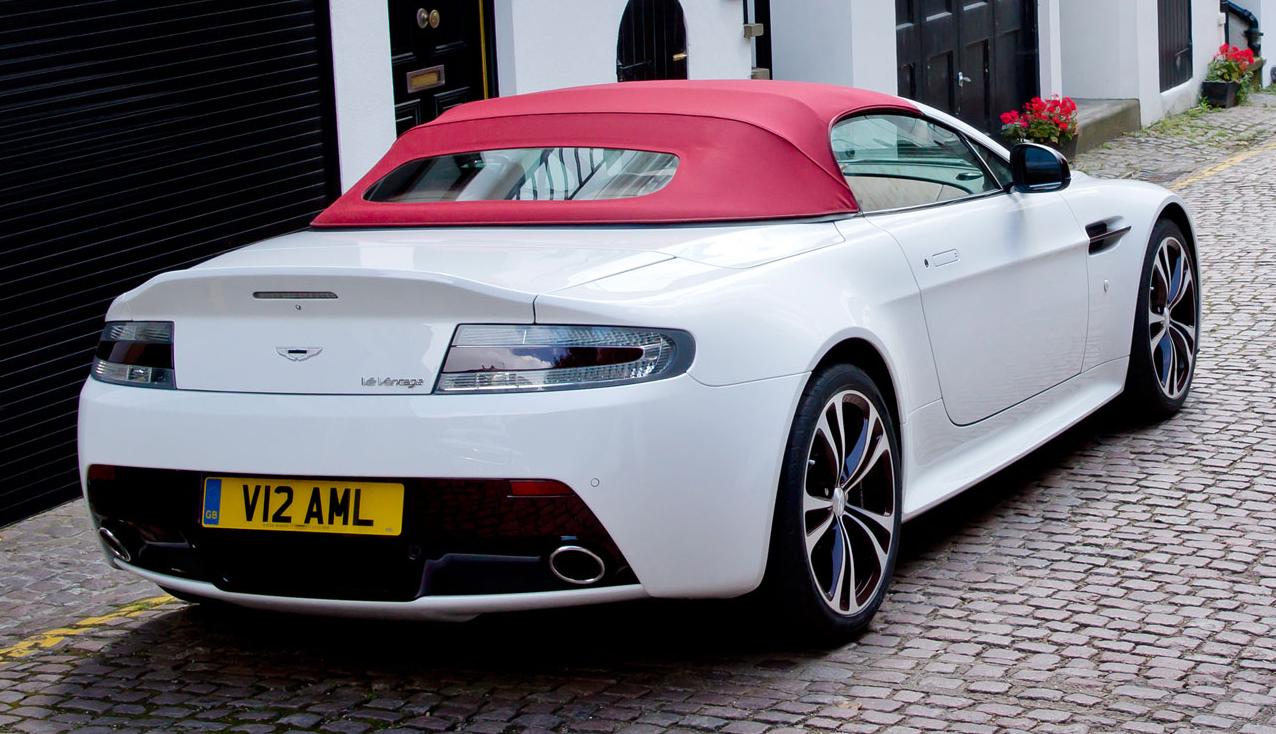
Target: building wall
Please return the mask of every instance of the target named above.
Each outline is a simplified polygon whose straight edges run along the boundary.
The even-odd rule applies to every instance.
[[[546,5],[528,0],[496,0],[494,21],[498,91],[502,96],[563,87],[616,81],[616,57],[619,26],[627,0],[554,0],[553,12],[546,12]],[[395,140],[387,10],[385,3],[362,0],[330,0],[341,178],[342,189],[350,188],[375,162]],[[743,37],[743,0],[682,0],[687,32],[688,73],[691,78],[749,78],[752,67],[752,43]]]
[[[360,0],[329,0],[332,36],[333,72],[341,186],[343,191],[351,187],[386,151],[395,139],[394,106],[389,46],[388,6],[385,2],[364,2]]]
[[[772,78],[810,81],[861,87],[894,94],[898,87],[894,4],[875,0],[803,0],[799,2],[773,0],[771,4],[771,27],[765,29],[771,38],[772,56]]]
[[[1198,102],[1200,87],[1206,76],[1208,65],[1222,42],[1224,30],[1223,25],[1224,17],[1216,0],[1193,0],[1192,24],[1193,34],[1193,78],[1186,84],[1162,94],[1162,116],[1176,114],[1192,107]]]
[[[1259,19],[1259,30],[1265,33],[1264,46],[1270,45],[1276,49],[1276,0],[1235,0],[1236,4],[1252,12]],[[1246,44],[1243,33],[1243,25],[1233,28],[1232,43],[1243,48]],[[1264,85],[1272,82],[1276,78],[1273,74],[1273,65],[1268,62],[1263,71],[1264,77],[1262,81]]]
[[[1110,0],[1038,0],[1040,85],[1043,95],[1064,94],[1078,98],[1139,99],[1144,125],[1194,105],[1205,68],[1222,40],[1217,0],[1193,0],[1193,80],[1164,93],[1159,90],[1157,12],[1154,0],[1115,3]],[[576,85],[615,81],[616,37],[627,0],[556,0],[553,13],[528,0],[495,0],[495,35],[498,90],[505,95]],[[798,79],[862,87],[894,94],[897,88],[894,4],[875,0],[772,1],[768,33],[773,53],[772,74],[775,79]],[[330,0],[342,187],[349,188],[394,141],[387,16],[384,4],[352,0]],[[752,44],[741,33],[743,0],[682,0],[688,35],[688,68],[691,78],[748,78],[752,67]],[[1276,0],[1243,0],[1257,14],[1264,12],[1276,27]]]
[[[1061,95],[1063,88],[1063,66],[1060,29],[1062,21],[1061,0],[1038,0],[1038,39],[1039,87],[1041,96]]]
[[[1060,11],[1060,43],[1062,67],[1062,92],[1075,98],[1100,99],[1139,99],[1142,123],[1146,125],[1168,115],[1184,111],[1196,103],[1207,66],[1221,41],[1220,15],[1217,0],[1192,0],[1193,77],[1188,81],[1163,93],[1159,87],[1159,44],[1157,4],[1151,0],[1135,3],[1113,3],[1109,0],[1065,0]],[[1095,23],[1094,18],[1105,18],[1104,23]]]
[[[498,86],[502,95],[532,92],[563,87],[616,81],[616,55],[619,26],[628,0],[555,0],[553,13],[545,13],[543,5],[522,0],[497,0],[495,9]],[[688,75],[692,78],[748,78],[752,68],[752,45],[743,35],[743,0],[682,0],[687,33]]]

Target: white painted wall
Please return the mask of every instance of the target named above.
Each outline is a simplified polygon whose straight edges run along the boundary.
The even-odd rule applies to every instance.
[[[388,8],[385,2],[369,3],[358,0],[330,0],[330,19],[332,31],[333,76],[336,108],[340,179],[342,190],[350,188],[385,153],[396,137],[393,110],[394,105],[389,48]]]
[[[495,0],[496,60],[499,93],[504,96],[562,87],[617,81],[615,72],[617,33],[626,0],[553,0],[551,12],[547,3],[522,0]]]
[[[1060,9],[1059,42],[1062,65],[1062,93],[1075,98],[1120,99],[1138,98],[1139,39],[1131,36],[1137,26],[1140,4],[1151,6],[1155,11],[1155,3],[1113,3],[1109,0],[1065,0],[1065,6]],[[1104,17],[1105,23],[1094,23],[1095,17]],[[1153,37],[1156,30],[1153,23]]]
[[[498,92],[507,95],[562,87],[616,81],[616,47],[620,22],[627,0],[553,0],[552,5],[531,0],[495,0],[495,22]],[[386,3],[362,0],[330,0],[340,179],[343,190],[351,187],[385,152],[396,138]],[[687,30],[689,77],[694,78],[749,78],[752,67],[752,43],[743,37],[743,0],[682,0]]]
[[[1259,20],[1259,30],[1264,33],[1264,47],[1276,48],[1276,0],[1234,0],[1237,4],[1253,13]],[[1273,64],[1269,62],[1264,66],[1262,83],[1266,85],[1274,79],[1273,72]],[[1244,47],[1244,37],[1242,33],[1233,34],[1232,43]],[[1268,52],[1263,55],[1272,55]]]
[[[1159,87],[1159,42],[1157,4],[1150,1],[1114,3],[1110,0],[1061,0],[1059,14],[1060,44],[1062,67],[1062,93],[1077,98],[1112,99],[1139,99],[1143,125],[1149,124],[1167,115],[1183,111],[1196,103],[1206,68],[1221,41],[1220,15],[1217,0],[1192,0],[1193,77],[1187,82],[1163,93]],[[1094,18],[1104,18],[1103,23],[1096,23]]]
[[[1159,89],[1157,15],[1153,0],[1039,0],[1040,82],[1043,95],[1060,93],[1079,98],[1139,99],[1144,125],[1195,104],[1206,66],[1223,38],[1217,0],[1193,0],[1193,80],[1163,94]],[[530,0],[495,0],[497,76],[500,93],[506,95],[568,86],[615,81],[615,57],[618,28],[627,0],[553,0],[552,4]],[[772,3],[770,28],[774,78],[826,82],[896,92],[895,4],[879,0],[779,0]],[[386,4],[351,0],[330,0],[341,183],[347,189],[384,153],[395,138]],[[689,75],[693,78],[748,78],[752,67],[752,43],[742,36],[742,0],[682,0],[688,32]],[[1242,0],[1250,8],[1276,30],[1276,0]]]
[[[1039,78],[1039,87],[1041,96],[1045,97],[1062,94],[1063,84],[1063,64],[1061,44],[1061,0],[1038,0]]]
[[[779,79],[819,82],[861,87],[894,94],[898,87],[894,4],[878,0],[780,0],[771,4],[771,27],[767,28],[772,47],[772,78]]]
[[[524,0],[496,0],[495,10],[498,86],[502,96],[570,86],[616,81],[616,49],[620,23],[627,0],[554,0],[552,4]],[[748,78],[752,68],[752,45],[743,35],[743,0],[682,0],[687,33],[688,75],[692,78]]]
[[[688,76],[693,79],[725,79],[750,78],[753,66],[753,42],[743,36],[743,0],[682,0],[688,37]],[[612,29],[613,63],[614,68],[614,49],[619,21]],[[610,81],[616,81],[614,72]]]

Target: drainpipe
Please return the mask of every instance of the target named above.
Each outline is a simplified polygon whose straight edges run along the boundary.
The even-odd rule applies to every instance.
[[[1248,47],[1253,50],[1255,56],[1261,56],[1261,39],[1264,34],[1259,28],[1259,20],[1251,11],[1242,7],[1232,0],[1221,0],[1221,11],[1238,17],[1249,26],[1244,33]],[[1228,35],[1227,42],[1231,44],[1230,33],[1230,24],[1226,24],[1225,29]]]

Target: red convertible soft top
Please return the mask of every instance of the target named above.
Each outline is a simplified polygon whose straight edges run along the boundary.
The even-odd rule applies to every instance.
[[[864,90],[797,82],[741,80],[632,82],[573,88],[500,98],[462,105],[404,134],[369,173],[314,220],[314,226],[388,226],[667,223],[811,217],[856,212],[856,203],[831,153],[829,126],[847,114],[872,109],[918,111],[904,99]],[[653,193],[621,199],[397,202],[368,201],[368,189],[400,165],[428,157],[488,150],[558,146],[613,148],[676,154],[677,168],[668,184]]]

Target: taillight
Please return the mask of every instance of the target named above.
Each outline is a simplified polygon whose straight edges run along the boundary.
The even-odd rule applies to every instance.
[[[101,335],[92,369],[93,377],[103,382],[146,387],[171,389],[175,387],[173,356],[173,322],[122,321],[106,323]]]
[[[458,327],[448,352],[435,389],[436,393],[467,393],[537,391],[613,386],[666,378],[682,374],[690,365],[694,352],[694,344],[690,335],[682,331],[644,328],[559,325],[463,325]]]

